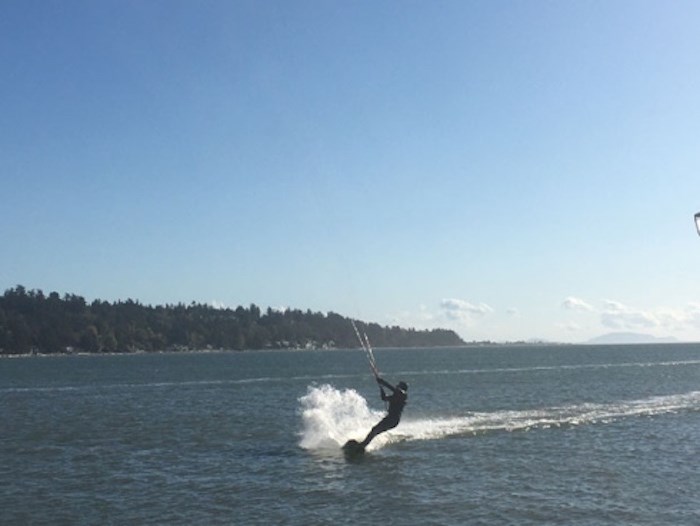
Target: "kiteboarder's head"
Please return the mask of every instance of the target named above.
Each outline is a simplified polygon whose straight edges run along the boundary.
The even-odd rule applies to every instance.
[[[403,392],[405,393],[407,391],[408,387],[407,383],[403,381],[401,381],[397,384],[397,388]]]

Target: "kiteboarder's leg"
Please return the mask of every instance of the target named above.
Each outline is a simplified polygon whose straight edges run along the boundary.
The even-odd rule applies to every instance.
[[[381,421],[379,424],[375,425],[366,437],[361,443],[361,445],[364,449],[370,443],[373,438],[385,430],[381,428]]]
[[[384,432],[397,426],[399,421],[394,418],[391,418],[387,416],[374,426],[365,439],[361,442],[361,446],[364,448],[378,435]]]

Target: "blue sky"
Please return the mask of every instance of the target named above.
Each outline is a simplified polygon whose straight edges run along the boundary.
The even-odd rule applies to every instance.
[[[366,320],[419,328],[450,327],[467,340],[510,340],[536,338],[577,342],[608,332],[629,331],[700,341],[700,242],[691,218],[700,208],[700,4],[696,2],[600,1],[563,2],[449,1],[425,2],[241,1],[20,1],[3,2],[0,19],[0,184],[3,218],[0,228],[0,288],[17,285],[110,300],[133,298],[148,304],[200,301],[235,307],[248,304],[330,311]]]

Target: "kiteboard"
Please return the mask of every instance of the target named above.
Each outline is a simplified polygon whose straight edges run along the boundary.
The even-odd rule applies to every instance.
[[[360,443],[355,440],[348,440],[342,447],[344,455],[348,458],[355,458],[364,454],[365,450],[364,446]]]

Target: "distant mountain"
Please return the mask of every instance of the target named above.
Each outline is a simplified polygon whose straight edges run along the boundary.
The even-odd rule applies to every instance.
[[[673,337],[658,337],[651,335],[641,333],[623,332],[612,332],[589,340],[585,343],[592,344],[634,344],[657,343],[676,343],[680,341]]]

